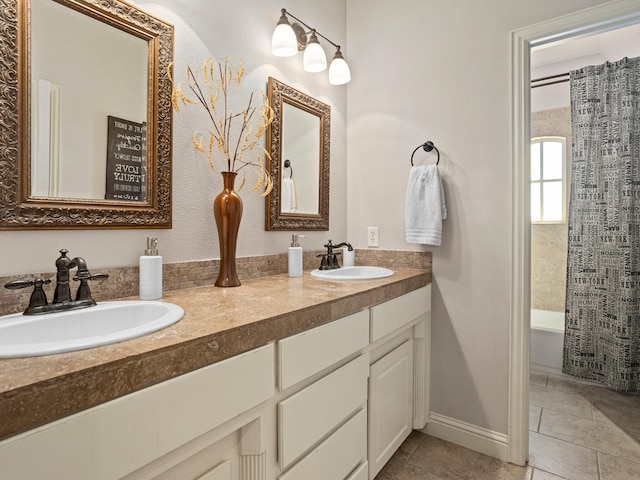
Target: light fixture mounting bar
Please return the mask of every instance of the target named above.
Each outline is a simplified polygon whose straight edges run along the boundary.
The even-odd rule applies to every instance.
[[[291,17],[305,27],[310,31],[314,31],[318,35],[337,49],[339,49],[341,45],[336,44],[316,29],[310,26],[306,23],[294,15],[284,8],[282,8],[282,13]]]

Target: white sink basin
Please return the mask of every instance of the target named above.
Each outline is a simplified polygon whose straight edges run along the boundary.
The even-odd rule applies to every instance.
[[[114,301],[99,303],[95,306],[86,308],[39,315],[24,315],[20,313],[0,317],[0,358],[38,356],[80,350],[114,343],[142,336],[162,329],[179,321],[185,314],[180,306],[170,303],[151,301]]]
[[[318,278],[330,280],[363,280],[376,279],[388,277],[394,274],[392,270],[380,267],[370,266],[353,266],[349,267],[343,267],[331,270],[321,270],[317,269],[310,272],[311,276]]]

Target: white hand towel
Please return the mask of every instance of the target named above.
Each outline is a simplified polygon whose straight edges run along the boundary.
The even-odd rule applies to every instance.
[[[287,213],[292,213],[296,211],[297,206],[296,201],[296,197],[294,184],[291,178],[284,178],[282,182],[282,198],[281,211]]]
[[[435,164],[425,166],[413,166],[410,172],[406,196],[405,217],[406,243],[414,243],[436,245],[441,245],[442,222],[447,216],[443,187],[438,168]]]

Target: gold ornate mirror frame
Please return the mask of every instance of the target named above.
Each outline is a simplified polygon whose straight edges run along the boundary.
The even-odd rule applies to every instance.
[[[330,157],[330,122],[331,110],[330,106],[308,95],[269,76],[268,95],[270,104],[274,111],[274,120],[267,131],[268,169],[274,181],[274,188],[267,197],[266,208],[266,230],[329,230]],[[319,122],[318,183],[318,211],[314,213],[301,213],[283,212],[282,205],[282,188],[281,184],[284,161],[282,157],[284,130],[283,107],[285,103],[312,115],[318,117]]]
[[[17,229],[137,228],[171,228],[171,152],[172,130],[171,85],[168,74],[173,60],[173,26],[162,21],[121,0],[54,0],[60,4],[142,39],[148,43],[147,162],[148,193],[146,202],[31,197],[30,144],[31,106],[30,89],[30,0],[4,0],[0,5],[0,27],[3,33],[0,37],[0,139],[0,230]]]

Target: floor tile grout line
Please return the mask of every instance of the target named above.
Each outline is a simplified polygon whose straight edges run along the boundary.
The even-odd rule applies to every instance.
[[[542,409],[544,408],[553,412],[574,417],[585,420],[587,420],[600,423],[605,423],[603,422],[597,422],[599,421],[592,419],[594,418],[588,418],[563,411],[548,407],[549,406],[538,405],[534,405],[532,406],[538,407]],[[591,417],[593,417],[592,414]]]
[[[422,435],[422,437],[416,446],[408,457],[406,458],[405,463],[409,464],[409,462],[421,445],[425,440],[426,439],[426,435]]]
[[[630,459],[624,456],[614,454],[591,447],[560,438],[547,434],[539,432],[534,432],[547,438],[553,439],[561,442],[590,450],[595,452],[596,456],[598,471],[600,470],[600,455],[605,455],[635,464],[640,464],[640,463]]]
[[[541,409],[545,409],[564,415],[575,417],[580,419],[587,420],[594,422],[597,424],[602,424],[606,425],[611,424],[620,428],[617,423],[610,419],[605,414],[601,414],[610,421],[605,421],[597,419],[594,415],[593,409],[598,407],[596,407],[592,404],[590,404],[590,418],[578,415],[546,406],[542,405],[537,405],[530,402],[530,406],[537,407]],[[640,429],[631,428],[632,433],[640,433]],[[627,431],[623,429],[628,435],[631,435]]]
[[[536,432],[539,433],[540,433],[540,429],[542,421],[542,417],[544,409],[546,408],[542,407],[539,407],[541,408],[540,413],[538,420],[538,423]]]
[[[537,432],[538,434],[550,439],[556,440],[567,444],[593,451],[594,452],[600,452],[597,449],[567,440],[561,438],[555,437],[551,435],[539,432]],[[601,452],[608,455],[611,455],[605,452]],[[623,457],[617,457],[620,458],[625,458]]]
[[[544,409],[581,420],[586,420],[598,425],[610,425],[606,422],[600,421],[594,418],[589,419],[569,413],[560,411],[547,407],[539,406],[541,410],[537,428],[535,432],[546,436],[552,438],[579,446],[584,446],[585,448],[589,448],[598,452],[627,460],[633,463],[640,463],[622,455],[618,455],[596,448],[589,447],[558,437],[540,431],[542,423],[542,418]],[[621,433],[627,436],[635,443],[640,443],[632,436],[621,428]],[[619,428],[614,422],[612,427]]]
[[[549,470],[546,470],[542,468],[536,467],[532,467],[532,480],[535,480],[535,472],[536,470],[542,472],[552,475],[559,478],[565,479],[567,478],[560,475]]]

